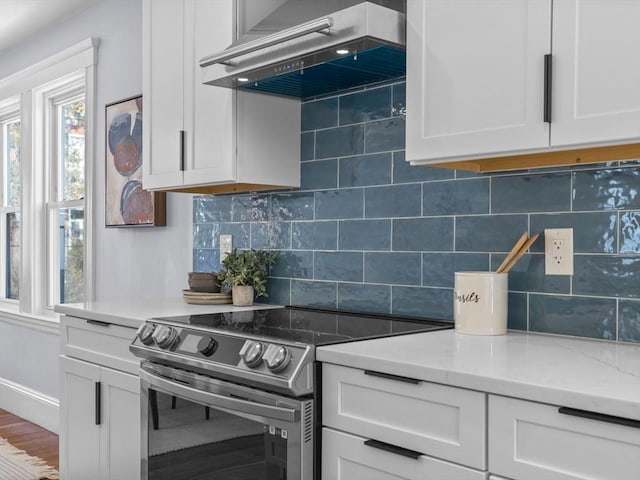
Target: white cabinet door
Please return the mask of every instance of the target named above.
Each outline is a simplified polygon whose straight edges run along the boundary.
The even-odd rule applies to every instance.
[[[234,4],[233,0],[188,0],[185,4],[185,30],[186,34],[185,63],[185,159],[184,184],[193,186],[215,183],[227,183],[237,178],[234,129],[235,125],[235,114],[234,110],[235,92],[229,88],[215,87],[202,84],[201,77],[200,59],[217,51],[221,51],[228,47],[235,39]]]
[[[551,0],[487,0],[480,2],[465,0],[409,0],[407,7],[407,88],[406,157],[408,161],[451,158],[547,147],[549,143],[549,124],[543,121],[544,77],[544,55],[550,53],[551,25]]]
[[[551,146],[622,141],[640,138],[640,6],[639,0],[553,0],[553,108],[551,132]]]
[[[249,191],[282,187],[300,187],[300,103],[298,99],[261,95],[202,84],[199,59],[227,48],[236,37],[236,2],[232,0],[143,0],[143,87],[145,118],[143,133],[143,184],[146,189],[176,190],[215,185],[233,185],[229,191]]]
[[[323,427],[322,436],[322,480],[422,480],[427,479],[450,480],[481,480],[486,479],[486,472],[482,472],[427,456],[423,455],[415,457],[406,456],[407,452],[401,454],[394,452],[393,448],[385,450],[365,444],[365,439],[354,435]]]
[[[61,355],[60,360],[62,376],[60,456],[61,475],[66,480],[84,480],[88,479],[117,480],[140,478],[140,392],[139,377]]]
[[[479,392],[421,381],[407,382],[399,378],[380,373],[323,363],[322,417],[324,425],[394,445],[482,470],[486,469],[486,395]]]
[[[184,76],[184,2],[173,0],[143,0],[143,116],[144,120],[143,137],[143,184],[145,189],[180,187],[183,183],[183,173],[181,169],[182,155],[182,142],[180,135],[185,130],[183,109],[185,85]]]
[[[62,380],[60,404],[61,421],[60,426],[60,462],[61,478],[68,480],[99,479],[99,455],[100,433],[99,428],[96,424],[96,385],[100,380],[100,367],[89,363],[68,358],[63,356],[60,361]]]
[[[527,401],[493,395],[489,395],[488,432],[489,472],[520,480],[552,479],[557,480],[638,480],[640,476],[640,429],[591,419],[587,419],[559,413],[559,407]]]
[[[103,415],[100,440],[101,450],[100,468],[101,472],[101,479],[109,480],[134,479],[140,476],[141,445],[140,440],[140,384],[139,377],[110,369],[101,368],[101,391],[103,406]]]
[[[214,51],[222,50],[231,44],[234,38],[234,2],[230,0],[145,0],[143,4],[143,74],[144,108],[145,112],[143,182],[146,189],[168,189],[228,182],[236,180],[234,130],[235,126],[234,103],[235,94],[232,90],[202,85],[198,60]]]

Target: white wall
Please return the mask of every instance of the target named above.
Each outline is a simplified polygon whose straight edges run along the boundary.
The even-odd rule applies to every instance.
[[[95,145],[94,212],[96,258],[95,269],[95,300],[109,300],[179,296],[186,283],[186,275],[192,266],[191,194],[168,194],[167,227],[143,228],[104,228],[105,142],[104,105],[142,93],[142,42],[141,38],[142,10],[140,0],[102,0],[66,22],[53,26],[15,48],[0,55],[0,79],[89,37],[99,37],[96,99],[97,109]]]
[[[96,98],[97,110],[95,141],[95,156],[93,193],[95,210],[91,213],[94,223],[96,260],[95,267],[95,300],[110,300],[144,298],[177,297],[186,285],[187,272],[192,269],[192,207],[191,194],[167,194],[167,227],[139,228],[104,228],[105,132],[104,108],[106,104],[142,93],[142,42],[141,37],[142,13],[141,0],[102,0],[76,16],[42,31],[13,49],[0,53],[0,77],[1,79],[89,37],[99,37]],[[55,332],[42,332],[14,321],[7,322],[0,316],[0,408],[3,400],[3,379],[58,399],[58,364],[59,340]]]

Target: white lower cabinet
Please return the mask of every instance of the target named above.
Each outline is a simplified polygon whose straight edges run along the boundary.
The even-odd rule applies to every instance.
[[[431,457],[423,455],[410,456],[410,452],[405,452],[385,446],[367,444],[367,439],[347,433],[341,432],[325,427],[322,434],[322,479],[327,480],[417,480],[433,479],[444,480],[483,480],[487,478],[485,473]]]
[[[489,426],[488,430],[489,470],[494,473],[518,480],[636,480],[640,479],[640,428],[561,413],[558,407],[524,400],[489,395]]]
[[[125,348],[135,336],[135,329],[114,325],[90,323],[83,319],[62,316],[61,323],[62,353],[60,357],[61,377],[60,416],[60,472],[62,480],[127,480],[140,478],[140,390],[139,377],[134,373],[131,355]],[[126,371],[104,366],[109,363],[122,366]]]
[[[361,480],[401,478],[413,479],[424,478],[486,479],[486,397],[484,393],[441,385],[395,375],[334,365],[325,363],[323,367],[322,415],[323,419],[323,441],[322,476],[324,480],[343,479]],[[429,476],[426,472],[438,472]],[[417,458],[409,458],[413,453]]]
[[[322,363],[322,480],[425,480],[430,479],[451,480],[640,480],[640,428],[638,420],[628,419],[459,388],[387,373]]]
[[[95,419],[96,413],[94,400],[95,396],[95,386],[100,377],[100,366],[63,357],[60,359],[63,387],[60,400],[61,419],[60,434],[60,463],[62,478],[68,479],[99,478],[100,442],[100,430],[95,425]]]

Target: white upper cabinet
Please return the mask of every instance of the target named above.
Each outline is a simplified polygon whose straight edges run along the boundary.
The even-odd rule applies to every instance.
[[[236,91],[202,84],[199,60],[203,57],[225,49],[236,39],[236,3],[232,0],[143,0],[143,98],[145,111],[143,181],[145,189],[157,190],[207,191],[210,187],[223,189],[217,191],[241,191],[299,186],[300,118],[300,101]]]
[[[551,146],[557,146],[603,142],[637,141],[640,136],[640,0],[554,0],[553,17],[553,112],[551,134]]]
[[[410,0],[408,4],[407,27],[407,159],[439,159],[472,155],[482,152],[502,152],[524,148],[537,148],[548,145],[548,123],[543,122],[544,55],[550,52],[551,0],[530,1],[524,0],[485,0],[478,2],[466,0]]]
[[[553,151],[582,146],[600,146],[640,140],[640,42],[640,30],[636,22],[640,15],[640,0],[485,0],[478,2],[467,0],[409,0],[407,7],[407,112],[406,159],[414,163],[423,164]]]
[[[183,182],[183,174],[180,167],[181,151],[180,133],[184,130],[183,98],[185,85],[183,57],[184,47],[184,10],[182,2],[170,1],[152,1],[148,0],[143,3],[143,109],[144,116],[143,139],[143,186],[148,189],[164,186],[180,186]]]

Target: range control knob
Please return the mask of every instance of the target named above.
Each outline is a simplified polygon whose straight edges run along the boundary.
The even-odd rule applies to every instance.
[[[208,357],[214,354],[218,347],[218,342],[213,338],[209,336],[205,336],[200,339],[197,346],[197,351]]]
[[[153,338],[153,334],[156,328],[156,325],[152,323],[146,323],[141,329],[139,333],[139,337],[141,341],[144,345],[149,345],[153,344],[154,340]]]
[[[156,330],[153,336],[156,343],[160,348],[167,349],[173,346],[178,336],[178,332],[172,327],[168,326],[163,326]]]
[[[277,373],[285,369],[291,361],[291,355],[286,346],[279,346],[271,344],[268,347],[264,355],[264,360],[267,367],[271,372]]]
[[[265,349],[263,344],[259,341],[255,341],[247,340],[241,349],[240,354],[246,366],[250,368],[255,368],[261,363],[262,359]]]

